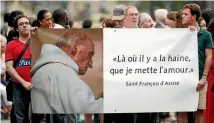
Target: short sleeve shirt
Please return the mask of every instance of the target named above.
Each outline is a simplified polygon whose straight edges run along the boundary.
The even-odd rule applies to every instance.
[[[15,68],[16,72],[18,73],[20,77],[22,77],[25,81],[30,82],[30,67],[31,63],[30,56],[30,47],[27,48],[27,49],[20,60],[19,61]],[[14,40],[10,42],[6,45],[5,61],[7,62],[13,60],[11,61],[16,61],[19,55],[25,46],[25,43],[22,42],[18,40]],[[16,80],[12,80],[15,82],[20,83]]]
[[[205,49],[211,48],[211,49],[213,48],[213,44],[211,34],[207,31],[201,28],[200,29],[197,35],[198,35],[198,51],[199,67],[199,81],[201,78],[203,73],[205,61],[206,58],[205,53]]]

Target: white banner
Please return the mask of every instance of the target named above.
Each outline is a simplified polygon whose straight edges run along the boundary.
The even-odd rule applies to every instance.
[[[104,113],[120,113],[143,112],[165,112],[188,111],[194,111],[197,109],[198,101],[198,92],[196,92],[196,86],[198,82],[198,63],[197,32],[192,32],[188,29],[104,29],[104,102]]]

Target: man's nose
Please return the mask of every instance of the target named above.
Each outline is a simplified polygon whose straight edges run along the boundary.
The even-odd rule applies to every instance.
[[[93,68],[93,62],[91,58],[89,65],[90,68]]]
[[[133,16],[134,19],[138,19],[138,16]]]

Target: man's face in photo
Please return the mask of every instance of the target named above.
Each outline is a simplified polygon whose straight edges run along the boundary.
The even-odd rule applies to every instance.
[[[79,74],[81,75],[85,75],[85,74],[88,69],[88,68],[92,68],[93,67],[93,63],[92,58],[94,54],[94,45],[92,41],[85,41],[85,43],[83,44],[77,45],[75,49],[76,49],[76,53],[74,57],[74,61],[76,62],[79,67]],[[89,40],[91,39],[87,39],[85,40]]]

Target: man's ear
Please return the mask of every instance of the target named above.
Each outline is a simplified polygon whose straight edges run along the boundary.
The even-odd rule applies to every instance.
[[[78,51],[77,47],[73,48],[72,47],[71,53],[74,57],[76,55]]]
[[[195,19],[196,21],[196,15],[194,15],[193,14],[192,19]]]

